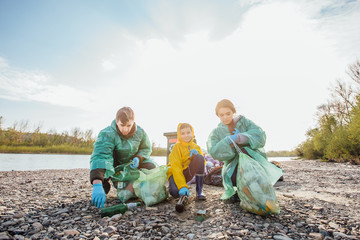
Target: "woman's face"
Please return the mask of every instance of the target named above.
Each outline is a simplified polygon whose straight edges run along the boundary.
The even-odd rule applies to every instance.
[[[116,123],[121,133],[126,136],[131,130],[133,126],[134,122],[134,120],[131,120],[126,123],[122,123],[121,121],[117,121]]]
[[[218,111],[218,117],[220,118],[221,122],[222,122],[226,125],[230,124],[231,123],[233,119],[233,115],[234,113],[230,108],[224,107],[225,108],[220,108]]]

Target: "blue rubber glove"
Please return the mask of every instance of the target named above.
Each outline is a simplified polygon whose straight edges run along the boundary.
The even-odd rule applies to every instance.
[[[233,132],[234,135],[235,133],[235,135],[240,133],[240,132],[236,127]]]
[[[92,199],[92,203],[98,208],[103,208],[106,200],[106,195],[104,190],[103,187],[102,183],[98,183],[93,185]]]
[[[199,153],[196,149],[192,149],[190,152],[190,158],[194,155],[198,155]]]
[[[235,135],[231,135],[227,137],[228,143],[231,144],[234,142],[236,143],[238,136],[237,134],[233,134]],[[232,140],[234,141],[231,141]]]
[[[132,161],[130,165],[130,168],[134,169],[138,168],[140,160],[138,157],[135,157]]]
[[[179,195],[182,196],[186,195],[189,196],[189,192],[188,188],[184,187],[179,190]]]

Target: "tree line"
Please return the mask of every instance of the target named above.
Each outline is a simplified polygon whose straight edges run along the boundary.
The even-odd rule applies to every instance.
[[[355,63],[348,65],[347,74],[350,78],[350,81],[341,80],[337,80],[336,84],[331,90],[331,98],[324,104],[318,106],[316,114],[316,127],[309,129],[306,134],[307,139],[296,148],[297,155],[306,159],[322,159],[327,161],[346,162],[350,162],[356,164],[360,164],[360,62],[358,59]]]
[[[66,131],[57,134],[56,130],[51,130],[45,133],[41,132],[41,123],[33,131],[29,131],[29,121],[15,121],[12,126],[5,129],[2,127],[4,119],[1,115],[0,118],[0,153],[53,153],[76,154],[91,154],[93,150],[93,145],[96,139],[93,135],[93,130],[87,130],[83,131],[79,128],[73,128],[70,132]],[[166,156],[167,152],[167,148],[162,148],[154,143],[152,143],[152,156]]]
[[[14,122],[12,126],[4,130],[2,125],[4,118],[0,115],[0,152],[7,153],[60,153],[83,154],[91,154],[95,140],[92,136],[94,131],[90,130],[82,131],[80,128],[73,128],[70,133],[66,131],[58,134],[54,129],[46,133],[41,132],[41,123],[32,131],[29,131],[29,121]]]

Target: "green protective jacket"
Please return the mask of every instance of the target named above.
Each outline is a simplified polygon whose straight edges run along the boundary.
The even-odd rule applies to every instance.
[[[99,169],[105,169],[105,173],[104,177],[107,178],[115,174],[114,161],[115,165],[119,165],[131,162],[135,156],[140,156],[145,159],[141,162],[151,162],[150,155],[152,151],[151,143],[145,131],[141,127],[137,125],[134,135],[127,139],[119,135],[117,131],[116,124],[115,119],[111,124],[100,132],[96,141],[94,144],[94,148],[93,152],[91,156],[90,165],[90,170]]]
[[[223,184],[225,189],[225,192],[221,199],[226,199],[235,193],[231,180],[231,176],[233,173],[238,163],[239,154],[232,145],[230,145],[227,139],[228,136],[232,135],[226,125],[221,122],[217,125],[219,126],[213,130],[208,137],[207,146],[208,153],[215,159],[224,162],[224,165],[222,169]],[[239,145],[239,147],[244,147],[250,155],[250,156],[256,160],[258,160],[259,157],[267,159],[265,152],[263,148],[265,144],[266,140],[266,135],[264,131],[258,126],[250,120],[243,116],[240,117],[235,126],[240,132],[240,133],[248,138],[248,142],[243,145]]]

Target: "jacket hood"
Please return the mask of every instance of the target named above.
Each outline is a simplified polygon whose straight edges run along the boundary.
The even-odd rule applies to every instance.
[[[177,137],[179,142],[189,144],[193,142],[194,138],[194,131],[193,127],[189,124],[187,123],[185,124],[188,124],[190,126],[192,134],[192,140],[191,138],[190,142],[185,142],[181,137],[180,131],[180,127],[184,124],[186,123],[184,123],[179,123],[177,127]]]

